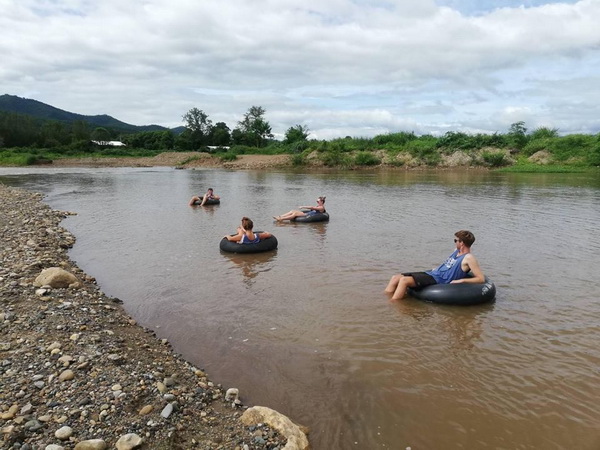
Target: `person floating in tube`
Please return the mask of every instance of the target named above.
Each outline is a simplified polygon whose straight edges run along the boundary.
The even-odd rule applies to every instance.
[[[254,233],[252,230],[253,228],[253,224],[252,220],[247,217],[243,217],[241,221],[241,225],[237,229],[237,234],[233,235],[227,235],[223,237],[229,241],[236,242],[240,244],[256,244],[265,239],[271,237],[271,233],[267,232]]]
[[[292,210],[284,214],[272,217],[279,222],[287,220],[292,220],[298,217],[302,217],[314,215],[320,213],[325,213],[326,211],[324,206],[326,197],[321,195],[317,200],[317,206],[300,206],[299,209],[301,210]],[[307,211],[301,211],[302,209]]]
[[[202,196],[193,196],[190,201],[189,204],[190,206],[195,205],[199,203],[201,205],[199,206],[204,206],[207,201],[210,200],[220,200],[219,196],[214,194],[214,192],[212,188],[208,188],[207,193]]]
[[[437,284],[464,283],[485,283],[485,277],[475,256],[469,252],[475,240],[475,236],[470,231],[464,230],[460,230],[455,233],[454,241],[456,248],[452,254],[438,267],[429,271],[423,272],[410,272],[402,273],[392,276],[384,292],[388,294],[392,294],[391,300],[399,300],[405,297],[408,288],[422,288],[426,286]],[[473,276],[466,277],[470,271]]]

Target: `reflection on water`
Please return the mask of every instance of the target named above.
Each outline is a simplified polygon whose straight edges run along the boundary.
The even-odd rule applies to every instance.
[[[276,250],[272,251],[253,254],[237,254],[222,252],[223,257],[227,259],[238,269],[240,269],[244,278],[244,282],[249,286],[253,283],[253,279],[258,276],[260,272],[267,272],[272,269],[272,264],[268,264],[273,262],[276,256]]]
[[[202,206],[198,205],[190,205],[189,207],[193,210],[198,211],[197,214],[201,214],[212,215],[219,210],[220,204],[215,204],[213,205],[206,205]]]
[[[52,207],[79,213],[63,222],[79,239],[70,256],[98,281],[107,294],[123,298],[126,308],[137,320],[173,342],[175,349],[225,385],[240,388],[244,403],[268,405],[311,427],[311,441],[316,449],[381,448],[448,449],[516,448],[527,449],[600,449],[599,333],[598,270],[600,263],[600,181],[595,174],[503,174],[480,171],[297,172],[232,172],[220,170],[179,171],[167,169],[26,169],[0,169],[0,182],[45,192]],[[423,270],[438,265],[454,247],[452,236],[457,229],[471,229],[477,237],[473,250],[498,290],[496,303],[465,308],[435,305],[412,300],[391,303],[382,292],[391,274],[406,270]],[[279,241],[278,251],[252,255],[228,255],[219,251],[220,238],[234,230],[242,216],[252,217],[256,229],[273,232]],[[273,223],[271,216],[310,202],[318,195],[326,195],[330,222],[309,224]],[[187,203],[191,195],[210,186],[223,197],[220,206],[190,208]]]
[[[450,344],[450,350],[454,353],[472,349],[480,339],[483,331],[483,323],[488,314],[493,311],[494,302],[467,308],[458,308],[451,306],[438,305],[409,301],[393,302],[389,304],[401,314],[416,321],[413,327],[425,326],[429,327],[434,319],[437,324],[436,328]]]

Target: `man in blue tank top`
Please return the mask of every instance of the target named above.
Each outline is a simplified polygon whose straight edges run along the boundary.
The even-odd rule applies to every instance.
[[[392,295],[392,300],[401,300],[406,294],[408,288],[421,288],[429,285],[438,284],[461,283],[484,283],[485,279],[484,275],[475,256],[470,253],[470,249],[475,240],[474,236],[470,231],[464,230],[456,231],[454,241],[456,248],[446,261],[436,268],[425,272],[411,272],[398,274],[393,276],[387,286],[385,292]],[[472,276],[468,277],[466,276],[470,272]]]

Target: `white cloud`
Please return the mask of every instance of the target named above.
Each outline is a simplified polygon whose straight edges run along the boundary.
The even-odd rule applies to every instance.
[[[580,84],[597,82],[600,54],[600,0],[562,3],[531,0],[524,6],[498,7],[512,2],[455,0],[447,2],[386,0],[377,1],[345,0],[243,0],[190,2],[179,0],[84,1],[0,0],[0,58],[0,84],[7,93],[30,97],[70,111],[85,114],[108,114],[132,124],[181,125],[181,116],[193,106],[204,110],[214,122],[225,121],[232,129],[252,104],[265,107],[274,132],[281,136],[292,124],[305,123],[318,137],[363,136],[403,130],[424,133],[442,133],[449,130],[505,131],[512,121],[558,122],[562,130],[600,131],[598,94],[582,91]]]

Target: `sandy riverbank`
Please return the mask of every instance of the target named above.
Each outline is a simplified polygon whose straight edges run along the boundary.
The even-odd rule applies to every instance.
[[[57,450],[70,449],[140,448],[145,449],[296,449],[308,446],[304,433],[296,436],[293,424],[279,424],[260,415],[271,412],[244,406],[236,393],[211,381],[200,368],[194,367],[173,352],[169,344],[135,323],[123,310],[118,299],[107,297],[99,288],[92,277],[84,273],[69,259],[67,251],[76,239],[59,224],[68,213],[52,210],[42,202],[42,195],[0,185],[0,391],[0,448]],[[52,267],[62,268],[79,280],[68,287],[51,287],[35,282],[42,270]],[[285,417],[273,412],[271,417],[285,421]]]
[[[207,153],[195,152],[164,152],[153,157],[146,157],[68,158],[54,160],[49,167],[153,167],[162,166],[184,169],[217,168],[237,170],[288,169],[293,167],[291,154],[269,155],[239,155],[234,161],[222,161],[219,157]],[[456,154],[444,157],[441,165],[434,167],[425,166],[414,162],[398,166],[386,164],[375,166],[359,166],[352,169],[365,170],[382,170],[389,171],[424,170],[445,171],[452,170],[489,171],[489,168],[482,166],[472,166],[468,157],[460,152]],[[337,170],[336,168],[326,167],[318,157],[313,156],[307,159],[305,168],[323,170]]]
[[[198,168],[256,169],[262,169],[282,167],[291,167],[290,155],[239,155],[237,159],[232,161],[223,161],[218,157],[206,153],[192,152],[165,152],[153,157],[94,158],[62,159],[56,160],[52,163],[52,167],[144,167],[163,166],[185,168],[191,169]]]

